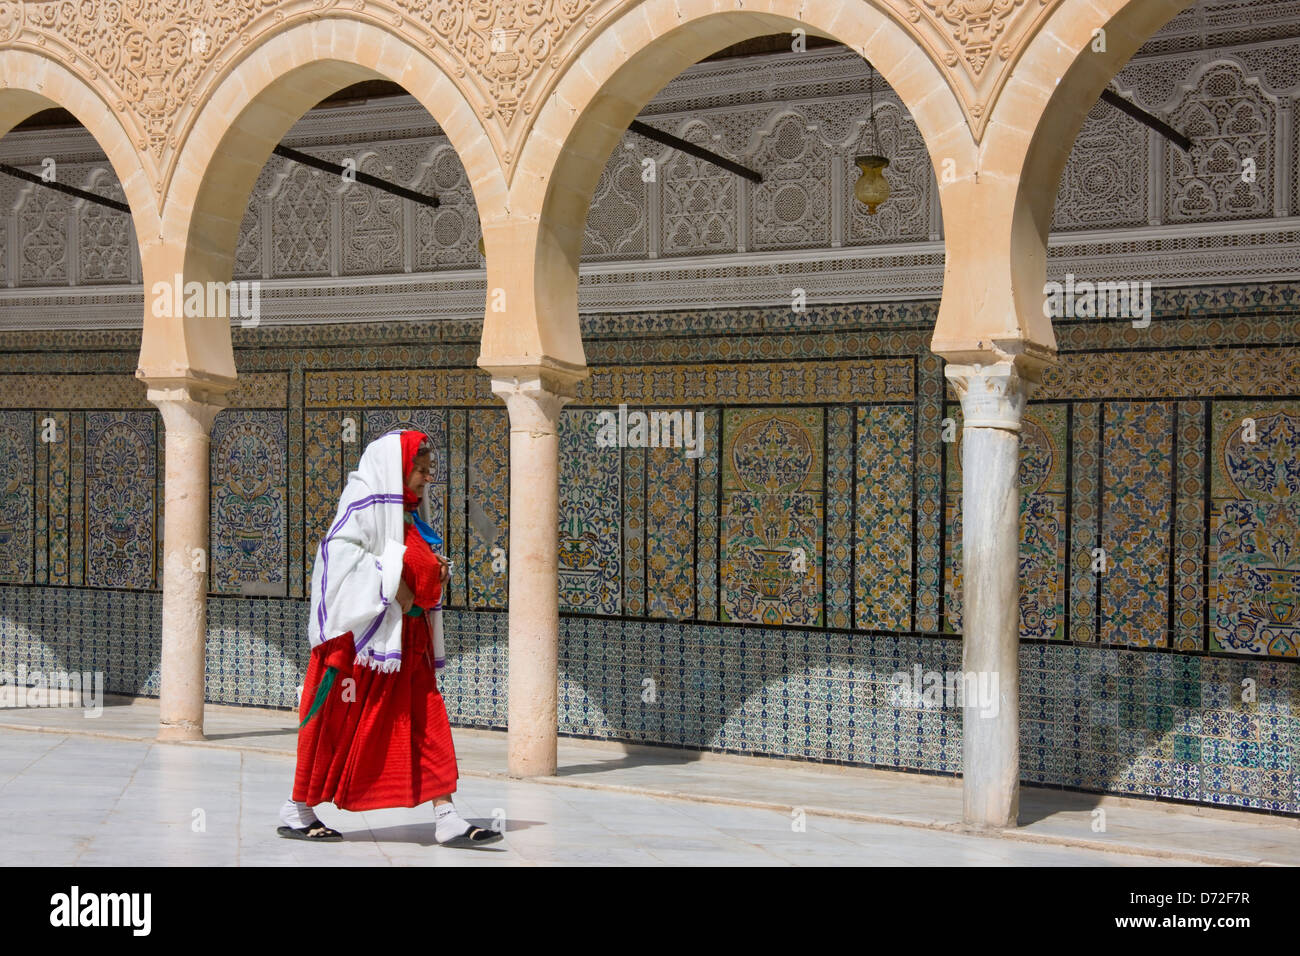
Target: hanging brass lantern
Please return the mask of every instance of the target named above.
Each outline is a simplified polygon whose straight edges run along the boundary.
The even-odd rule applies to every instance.
[[[882,171],[889,165],[889,159],[879,155],[865,155],[855,157],[855,165],[860,169],[862,174],[854,186],[854,194],[858,201],[866,205],[869,214],[874,215],[879,205],[887,200],[890,194],[890,187]]]
[[[869,214],[874,215],[878,206],[890,196],[890,188],[883,172],[889,164],[890,160],[884,156],[875,154],[855,156],[854,162],[862,174],[854,187],[854,197],[866,206]],[[874,68],[869,62],[869,110],[868,117],[872,135],[872,144],[880,144],[879,136],[876,124],[874,101]]]

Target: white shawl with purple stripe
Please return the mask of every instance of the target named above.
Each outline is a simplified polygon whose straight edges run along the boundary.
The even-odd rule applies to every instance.
[[[401,670],[402,610],[396,598],[402,572],[405,547],[401,441],[399,432],[390,432],[368,444],[355,471],[350,473],[336,515],[318,549],[312,577],[309,634],[312,648],[351,630],[357,653],[355,662],[389,673]]]

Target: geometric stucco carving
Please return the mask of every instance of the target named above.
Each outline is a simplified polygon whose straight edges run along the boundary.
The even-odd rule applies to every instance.
[[[54,57],[97,89],[124,125],[160,198],[168,187],[182,143],[202,103],[231,69],[270,35],[302,20],[343,17],[366,21],[405,37],[413,46],[426,52],[456,83],[478,115],[509,179],[541,102],[592,35],[642,0],[494,0],[490,3],[443,0],[175,0],[164,3],[44,0],[0,0],[0,48],[31,49]],[[875,0],[877,5],[915,38],[952,87],[976,140],[980,139],[993,100],[1024,46],[1061,0]]]
[[[1061,0],[889,0],[905,17],[904,24],[939,64],[963,109],[975,140],[980,141],[993,102],[1013,67],[1017,56],[1059,4]]]

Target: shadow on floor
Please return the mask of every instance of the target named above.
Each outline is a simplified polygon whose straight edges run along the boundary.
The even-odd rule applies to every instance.
[[[557,768],[556,775],[560,777],[599,773],[646,766],[676,766],[696,762],[700,759],[701,751],[673,750],[663,754],[630,751],[610,760],[590,763],[561,766]]]
[[[434,822],[416,824],[409,824],[371,829],[367,831],[355,831],[343,834],[346,842],[404,843],[430,847],[438,846],[434,836]],[[543,821],[515,820],[504,821],[504,832],[516,831],[538,826],[545,825]],[[479,852],[505,852],[505,848],[498,844],[479,847],[456,847]],[[485,819],[467,818],[465,822],[491,830],[494,821]]]
[[[1027,826],[1060,813],[1090,811],[1100,805],[1101,795],[1074,791],[1056,790],[1028,789],[1022,785],[1018,821],[1019,826]]]
[[[280,729],[259,731],[245,731],[217,734],[205,733],[205,739],[210,741],[239,739],[243,738],[297,735],[297,728],[288,727]]]

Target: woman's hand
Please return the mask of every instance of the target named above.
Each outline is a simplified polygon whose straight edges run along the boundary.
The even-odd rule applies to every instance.
[[[404,614],[409,612],[414,602],[414,595],[403,579],[399,585],[396,599]]]
[[[450,575],[450,564],[444,559],[439,558],[439,562],[441,566],[440,579],[440,587],[444,594]]]

